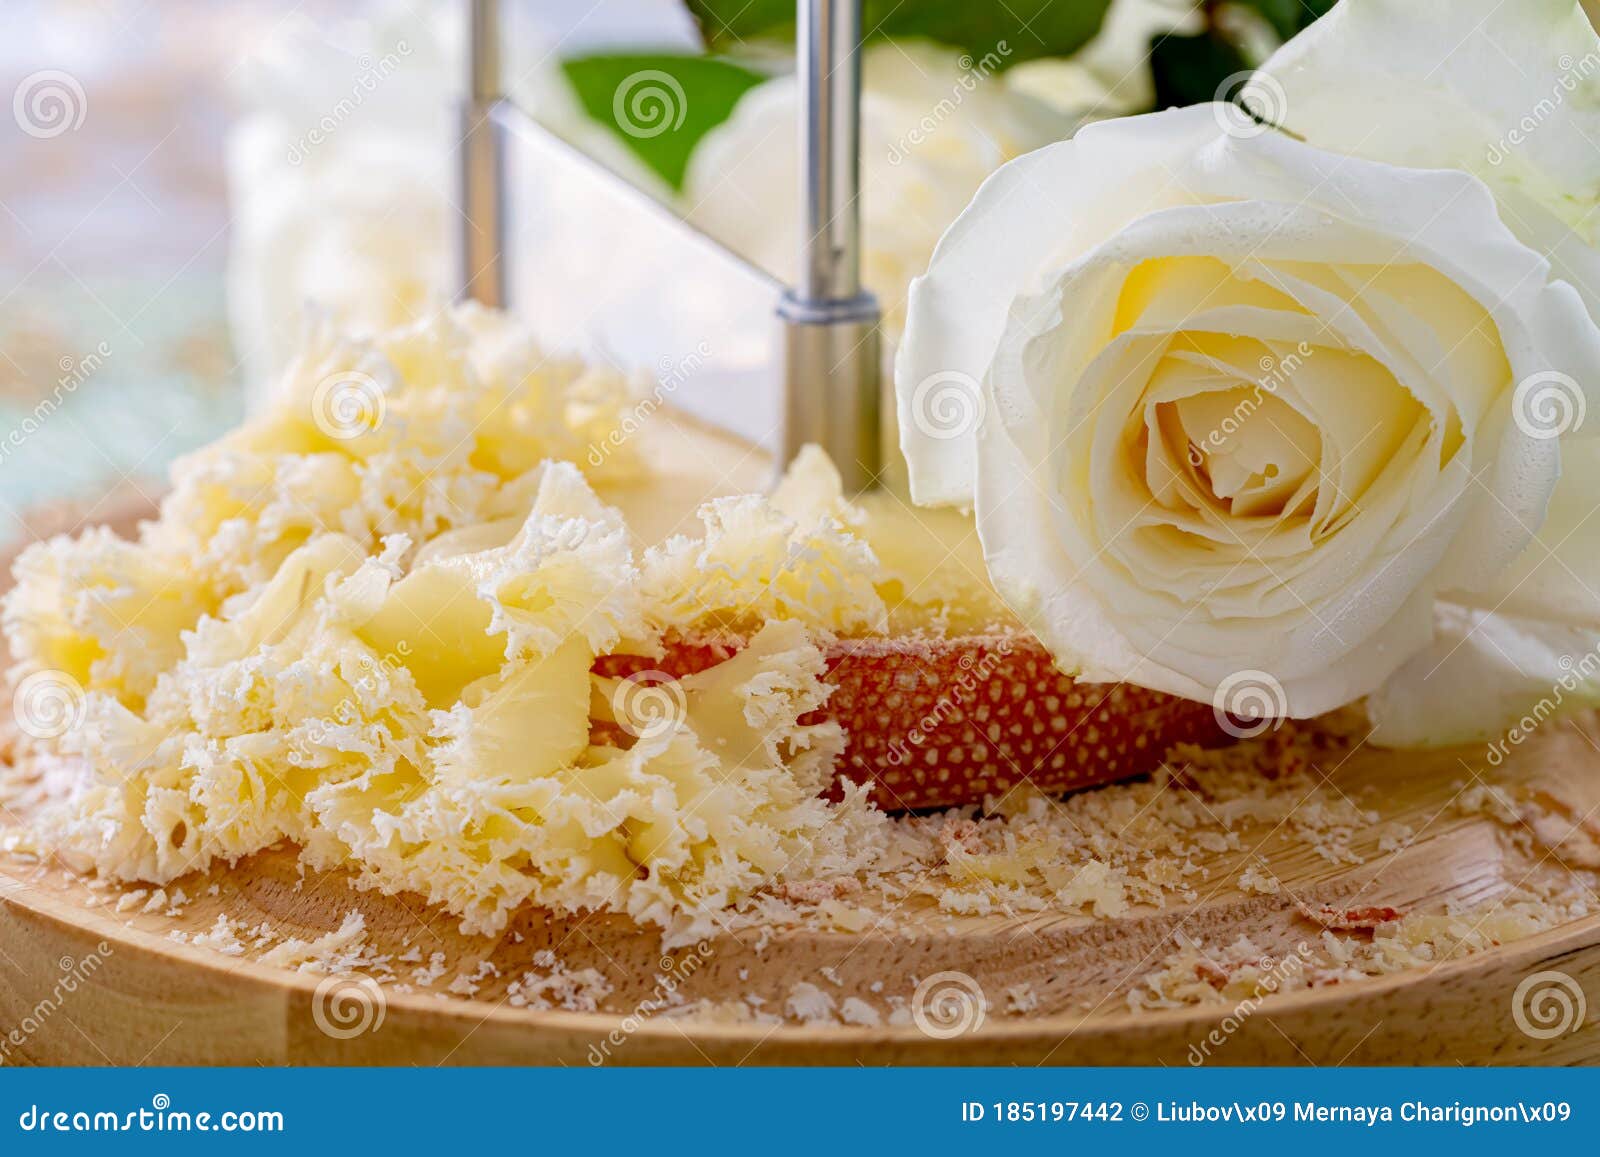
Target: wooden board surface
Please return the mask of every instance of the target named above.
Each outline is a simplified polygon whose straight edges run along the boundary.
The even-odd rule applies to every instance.
[[[1237,840],[1201,863],[1206,879],[1193,902],[1134,907],[1116,919],[1056,911],[951,917],[926,898],[855,897],[870,917],[860,932],[747,924],[668,954],[656,936],[614,916],[571,918],[524,911],[498,939],[462,937],[451,918],[416,899],[355,891],[341,874],[301,873],[292,848],[269,849],[232,869],[182,881],[186,904],[130,902],[53,866],[15,857],[0,860],[0,1034],[0,1060],[10,1063],[562,1063],[846,1063],[1147,1064],[1596,1063],[1600,1052],[1600,897],[1583,909],[1600,876],[1600,724],[1590,721],[1545,727],[1495,767],[1482,749],[1398,755],[1363,748],[1314,773],[1321,785],[1379,814],[1353,836],[1342,863],[1326,857],[1289,822],[1233,822]],[[1134,1011],[1127,999],[1173,958],[1176,935],[1222,947],[1242,937],[1278,958],[1322,937],[1306,910],[1388,907],[1406,913],[1457,911],[1465,932],[1493,917],[1496,903],[1539,890],[1569,898],[1577,917],[1500,946],[1383,975],[1244,1000],[1222,993],[1202,1005]],[[849,997],[889,1019],[945,973],[984,996],[983,1022],[848,1024],[837,1014]],[[291,937],[311,941],[338,931],[353,911],[365,926],[343,976],[273,966],[260,959]],[[545,983],[581,1009],[586,968],[603,980],[594,1012],[538,1007]],[[1508,815],[1462,802],[1485,784],[1528,807]],[[231,956],[230,933],[201,944],[223,916],[242,942],[258,927],[270,940]],[[1276,894],[1240,886],[1242,868],[1270,863]],[[745,1012],[778,1012],[783,1023],[734,1022],[729,1000]],[[831,1024],[801,1023],[821,1001]],[[1339,941],[1360,948],[1364,933],[1344,930]],[[662,1006],[663,977],[673,984],[671,1002]]]

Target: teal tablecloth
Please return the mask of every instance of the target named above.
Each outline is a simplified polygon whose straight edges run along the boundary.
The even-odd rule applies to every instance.
[[[22,519],[28,509],[62,500],[91,500],[127,481],[155,495],[173,458],[206,443],[240,420],[244,402],[225,332],[220,278],[203,274],[185,283],[137,279],[81,284],[66,279],[52,284],[36,277],[0,315],[0,471],[0,542],[14,541],[24,530]]]

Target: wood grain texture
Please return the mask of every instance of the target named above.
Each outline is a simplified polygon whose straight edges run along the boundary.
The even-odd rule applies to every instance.
[[[1214,1031],[1209,1064],[1600,1063],[1600,897],[1585,917],[1480,953],[1375,978],[1268,996],[1243,1008],[1236,1001],[1132,1012],[1126,995],[1172,951],[1174,933],[1218,945],[1246,935],[1264,951],[1283,953],[1320,935],[1303,908],[1389,906],[1406,912],[1480,907],[1534,884],[1592,895],[1600,804],[1600,723],[1549,725],[1492,768],[1482,749],[1396,754],[1363,749],[1327,772],[1326,783],[1378,813],[1378,822],[1354,834],[1349,861],[1333,863],[1283,824],[1240,822],[1237,845],[1199,859],[1206,881],[1195,903],[1135,908],[1115,919],[1055,912],[952,917],[925,899],[857,898],[875,917],[860,933],[791,926],[735,927],[703,944],[664,955],[658,937],[614,916],[571,918],[524,910],[498,939],[462,937],[451,918],[414,898],[355,891],[343,874],[301,873],[292,848],[271,849],[229,869],[181,881],[190,900],[179,912],[118,910],[108,894],[52,864],[0,858],[0,1035],[0,1061],[39,1064],[326,1063],[349,1064],[745,1064],[749,1063],[1188,1064]],[[963,972],[987,997],[989,1014],[977,1029],[941,1040],[911,1024],[884,1026],[730,1023],[650,1007],[661,975],[677,975],[686,1001],[752,997],[780,1011],[801,984],[879,1007],[941,971]],[[251,950],[234,957],[171,936],[202,937],[220,918],[308,940],[333,932],[352,910],[365,916],[369,962],[385,957],[400,981],[438,952],[445,966],[430,988],[369,984],[364,1030],[350,1036],[331,1010],[340,979],[264,965]],[[512,987],[547,950],[569,969],[595,968],[612,988],[593,1013],[515,1007]],[[1563,972],[1586,997],[1587,1014],[1559,1036],[1529,1036],[1511,1013],[1519,984],[1548,969]],[[1556,825],[1459,807],[1463,789],[1481,783],[1546,802]],[[1241,867],[1258,859],[1270,864],[1281,891],[1261,896],[1238,886]],[[1410,826],[1415,836],[1386,851],[1379,834],[1386,821]],[[1029,991],[1031,1011],[1007,1012],[1007,992]]]
[[[773,928],[764,947],[748,928],[708,941],[702,964],[682,981],[686,999],[753,994],[780,1008],[797,982],[877,1002],[881,992],[910,994],[919,979],[952,969],[974,977],[995,1009],[978,1030],[942,1041],[915,1028],[722,1024],[639,1013],[664,965],[658,938],[615,917],[560,918],[524,911],[498,940],[462,937],[449,919],[415,899],[354,892],[340,875],[300,875],[291,850],[273,850],[184,886],[195,898],[176,916],[84,906],[91,893],[82,881],[51,867],[8,862],[0,874],[0,1027],[37,1023],[6,1059],[42,1063],[900,1063],[1185,1064],[1213,1029],[1223,1034],[1207,1063],[1593,1063],[1600,1059],[1600,917],[1593,916],[1483,953],[1381,978],[1267,997],[1241,1017],[1234,1003],[1130,1013],[1124,993],[1169,950],[1173,931],[1218,944],[1243,934],[1275,950],[1317,935],[1298,905],[1419,907],[1489,900],[1537,874],[1567,873],[1547,851],[1530,857],[1491,818],[1451,810],[1461,782],[1455,753],[1434,753],[1401,770],[1392,756],[1359,754],[1336,774],[1342,790],[1363,794],[1377,780],[1389,781],[1383,815],[1420,829],[1412,845],[1388,856],[1358,841],[1365,863],[1334,866],[1280,832],[1244,831],[1243,848],[1265,855],[1284,885],[1281,896],[1248,895],[1224,884],[1193,906],[1131,912],[1116,921],[1058,914],[950,919],[924,906],[865,934]],[[222,915],[308,939],[333,931],[351,909],[364,913],[373,949],[392,957],[419,945],[422,959],[442,951],[450,967],[431,992],[383,992],[383,1022],[347,1040],[323,1032],[317,1014],[322,975],[290,972],[167,939],[172,931],[201,935]],[[1556,728],[1523,748],[1495,781],[1561,792],[1572,806],[1592,807],[1599,791],[1592,725]],[[615,987],[600,1012],[520,1010],[507,1001],[509,983],[547,948],[573,968],[597,967]],[[1567,974],[1588,996],[1589,1014],[1577,1030],[1544,1041],[1523,1033],[1512,1015],[1513,993],[1529,975],[1552,968]],[[93,958],[93,975],[42,1018],[37,1011],[59,979]],[[1041,1002],[1029,1016],[999,1015],[1003,992],[1027,984]],[[451,978],[479,976],[485,959],[495,967],[472,996],[443,995]],[[1224,880],[1227,854],[1211,865]]]
[[[779,935],[761,958],[737,940],[716,944],[710,960],[684,987],[689,995],[784,988],[833,961],[848,992],[867,992],[866,976],[909,977],[962,967],[988,988],[1029,976],[1052,988],[1052,1012],[1013,1020],[991,1017],[982,1028],[950,1040],[933,1039],[916,1029],[705,1024],[621,1013],[531,1012],[511,1007],[494,984],[471,999],[386,993],[382,1023],[347,1040],[318,1028],[318,976],[294,973],[165,940],[163,928],[204,931],[214,910],[314,935],[333,929],[352,905],[365,912],[375,941],[393,950],[417,935],[414,911],[402,899],[345,895],[342,883],[315,880],[299,891],[291,859],[282,854],[258,857],[235,873],[221,896],[191,904],[182,916],[123,919],[81,906],[68,883],[22,879],[14,868],[0,878],[0,940],[7,958],[0,986],[0,1025],[38,1024],[6,1059],[41,1064],[522,1063],[738,1064],[756,1063],[1185,1064],[1213,1029],[1226,1036],[1208,1060],[1219,1064],[1594,1063],[1600,1059],[1600,1033],[1592,1014],[1580,1030],[1543,1041],[1523,1034],[1510,1014],[1516,986],[1532,973],[1559,968],[1590,994],[1600,993],[1600,922],[1592,918],[1500,949],[1391,977],[1267,998],[1230,1033],[1231,1005],[1136,1013],[1094,995],[1113,987],[1139,959],[1152,956],[1180,920],[1192,931],[1244,929],[1305,936],[1280,905],[1229,898],[1192,912],[1090,925],[1055,919],[1027,929],[1008,919],[966,923],[952,930],[931,919],[923,937]],[[464,975],[486,957],[511,973],[543,944],[636,985],[618,992],[618,1006],[646,998],[659,949],[654,937],[597,917],[579,925],[529,914],[516,926],[524,941],[469,942],[436,921],[426,943],[443,945]],[[100,958],[92,978],[42,1017],[38,1005],[71,963]]]

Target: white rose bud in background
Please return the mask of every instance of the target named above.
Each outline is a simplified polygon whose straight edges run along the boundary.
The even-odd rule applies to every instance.
[[[1470,631],[1469,607],[1499,608],[1536,569],[1587,584],[1600,554],[1571,533],[1563,542],[1538,540],[1564,472],[1594,476],[1581,417],[1595,401],[1600,332],[1573,281],[1595,260],[1576,225],[1583,206],[1552,206],[1526,229],[1511,219],[1530,206],[1499,201],[1462,160],[1404,148],[1410,133],[1478,134],[1480,157],[1506,123],[1505,92],[1530,95],[1557,82],[1561,58],[1596,52],[1596,38],[1570,5],[1514,6],[1483,0],[1342,0],[1342,18],[1285,47],[1296,79],[1279,85],[1275,64],[1243,99],[1252,110],[1296,128],[1309,142],[1263,127],[1232,105],[1203,106],[1094,125],[997,172],[940,243],[927,274],[914,283],[896,373],[901,436],[918,502],[973,506],[994,584],[1068,669],[1090,680],[1123,680],[1196,699],[1214,700],[1246,675],[1271,685],[1272,712],[1304,718],[1372,694],[1387,741],[1447,741],[1499,725],[1472,712],[1521,702],[1504,676],[1465,710],[1415,669],[1443,621]],[[1553,140],[1526,164],[1591,198],[1600,181],[1570,185],[1573,143]],[[1600,625],[1592,591],[1577,605],[1532,601],[1563,630]],[[1588,78],[1568,118],[1550,117],[1540,131],[1563,136],[1600,101]],[[1322,100],[1323,117],[1296,127],[1300,100]],[[1356,90],[1383,104],[1363,112],[1345,103]],[[1440,43],[1444,69],[1411,50]],[[1346,129],[1329,141],[1316,128],[1332,120]],[[1502,95],[1491,107],[1471,103],[1478,91]],[[1386,143],[1369,155],[1364,133]]]
[[[450,170],[444,144],[453,128],[452,42],[442,36],[454,27],[444,19],[398,14],[344,26],[341,42],[306,17],[290,18],[241,66],[234,85],[245,112],[229,130],[226,163],[232,224],[229,240],[228,302],[233,338],[255,401],[264,395],[301,340],[308,307],[318,308],[349,328],[372,331],[413,319],[450,283]]]
[[[1155,105],[1155,81],[1149,62],[1152,42],[1169,34],[1192,36],[1203,31],[1207,23],[1197,0],[1113,0],[1094,39],[1069,58],[1041,58],[1018,65],[1006,74],[1009,87],[1078,117],[1106,117],[1147,111]]]
[[[1029,96],[1009,91],[1002,72],[1007,50],[1001,46],[980,60],[921,41],[877,43],[864,52],[861,122],[861,198],[864,282],[879,295],[889,335],[899,333],[907,284],[926,264],[940,235],[957,216],[986,177],[1007,160],[1069,134],[1077,120]],[[786,74],[756,87],[743,97],[728,120],[707,134],[695,149],[684,181],[683,212],[692,223],[787,284],[795,279],[798,257],[798,98],[796,77]]]
[[[329,27],[304,15],[290,15],[242,66],[235,82],[243,113],[230,130],[227,152],[229,200],[233,215],[228,262],[228,302],[233,338],[257,404],[300,345],[309,307],[322,311],[348,331],[373,332],[421,318],[453,298],[457,290],[454,254],[461,217],[455,202],[459,103],[465,92],[463,5],[382,0],[358,18]],[[683,11],[644,4],[613,5],[598,17],[542,0],[517,6],[517,19],[508,21],[508,84],[519,107],[639,188],[665,202],[672,192],[610,132],[586,116],[561,71],[552,42],[573,53],[604,47],[608,38],[627,37],[630,44],[686,49],[698,44]]]

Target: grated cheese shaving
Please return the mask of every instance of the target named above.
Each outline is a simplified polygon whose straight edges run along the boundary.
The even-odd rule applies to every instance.
[[[25,743],[22,759],[57,768],[67,786],[41,814],[38,839],[76,869],[163,888],[188,873],[293,840],[306,867],[350,867],[358,886],[419,893],[458,916],[466,932],[495,933],[524,902],[568,912],[616,911],[690,941],[714,929],[713,915],[774,884],[853,875],[876,860],[884,818],[852,787],[837,804],[820,799],[844,740],[838,724],[801,723],[829,694],[815,631],[882,629],[884,608],[871,583],[877,567],[824,455],[807,453],[771,500],[753,496],[707,507],[703,540],[677,539],[638,560],[628,527],[570,460],[627,395],[622,381],[531,351],[501,319],[470,308],[359,343],[317,330],[265,415],[174,467],[172,492],[134,543],[97,530],[25,551],[2,615],[18,674],[54,668],[82,685],[82,723],[57,739]],[[649,655],[669,628],[750,625],[750,644],[722,663],[671,686],[667,715],[639,725],[617,713],[640,688],[589,674],[597,657],[620,648]],[[621,723],[625,739],[591,743],[596,722]],[[604,478],[630,468],[622,453],[605,458]]]

